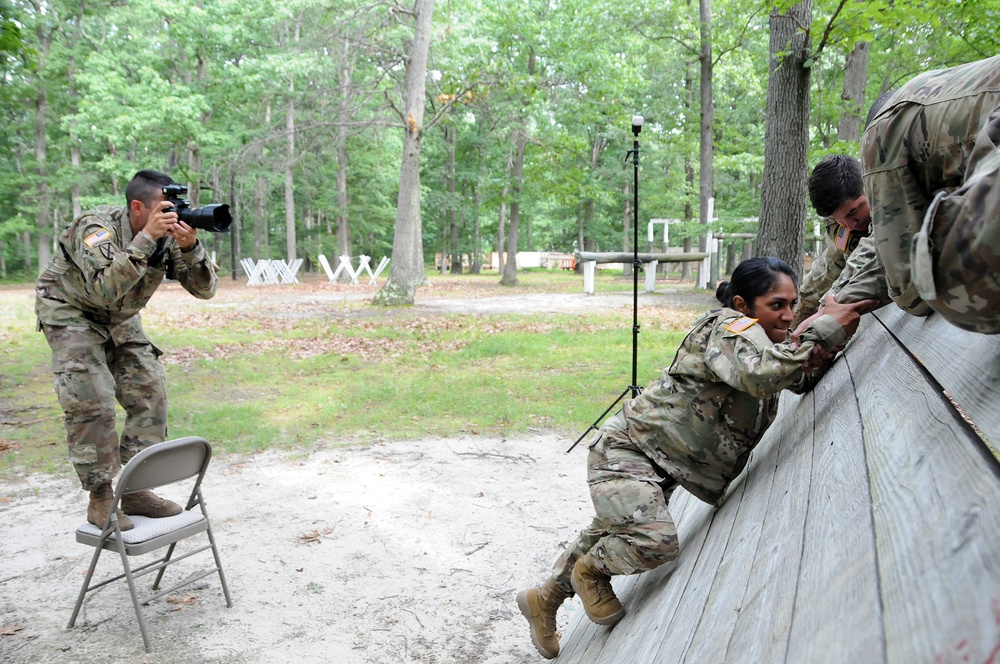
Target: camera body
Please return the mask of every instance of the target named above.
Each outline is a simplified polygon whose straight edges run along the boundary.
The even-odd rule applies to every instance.
[[[165,212],[176,211],[179,219],[193,228],[218,233],[227,233],[233,220],[227,204],[212,204],[196,208],[192,208],[189,200],[182,197],[187,194],[187,187],[180,185],[174,184],[162,187],[162,192],[167,198],[172,207],[165,208]]]

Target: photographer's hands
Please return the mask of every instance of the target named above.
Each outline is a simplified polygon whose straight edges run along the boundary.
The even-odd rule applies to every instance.
[[[175,239],[182,250],[188,250],[194,247],[197,241],[197,231],[186,223],[179,220],[176,211],[172,207],[169,201],[161,201],[154,206],[150,212],[147,222],[143,230],[156,241],[165,235],[169,235]],[[165,211],[168,207],[172,211]]]

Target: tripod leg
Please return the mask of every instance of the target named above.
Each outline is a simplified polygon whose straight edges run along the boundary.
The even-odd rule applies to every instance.
[[[623,391],[617,398],[594,422],[566,451],[567,454],[577,446],[590,431],[598,429],[598,425],[615,406],[631,391],[633,391],[633,387],[631,386]]]

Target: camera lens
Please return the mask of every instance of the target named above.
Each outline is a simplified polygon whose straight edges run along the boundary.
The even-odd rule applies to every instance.
[[[222,233],[229,232],[229,227],[233,221],[228,204],[213,204],[198,208],[182,210],[179,215],[180,220],[197,229],[207,230],[211,232]]]

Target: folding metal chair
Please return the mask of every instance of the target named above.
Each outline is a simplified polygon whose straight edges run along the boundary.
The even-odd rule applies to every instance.
[[[113,506],[102,529],[87,522],[76,530],[77,542],[96,547],[68,625],[73,628],[86,594],[124,577],[127,581],[146,651],[152,651],[141,606],[213,573],[218,573],[228,608],[233,606],[202,494],[201,485],[211,457],[211,448],[208,442],[198,437],[187,437],[150,446],[133,457],[123,468],[114,493]],[[156,519],[139,516],[130,517],[135,525],[133,529],[122,532],[115,513],[124,494],[163,486],[190,479],[195,478],[185,509],[179,515]],[[193,574],[167,589],[159,590],[160,583],[167,566],[210,549],[214,558],[214,567]],[[123,573],[91,585],[100,554],[104,549],[119,552],[124,569]],[[206,532],[208,544],[173,558],[176,543],[202,532]],[[141,600],[136,591],[135,582],[137,578],[154,571],[158,572],[152,587],[155,593]],[[161,549],[168,546],[165,555],[134,569],[128,558]]]

